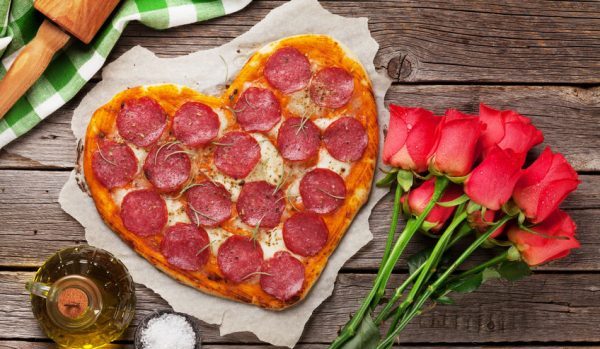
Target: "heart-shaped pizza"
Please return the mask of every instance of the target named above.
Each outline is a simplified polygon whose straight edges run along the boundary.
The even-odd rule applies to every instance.
[[[173,278],[207,293],[276,310],[285,308],[302,300],[316,281],[359,209],[367,200],[373,177],[378,147],[377,113],[370,80],[360,63],[332,38],[320,35],[300,35],[272,42],[255,53],[221,97],[207,96],[181,86],[162,85],[131,88],[120,93],[94,113],[87,130],[83,159],[85,176],[89,190],[104,221],[142,256]]]

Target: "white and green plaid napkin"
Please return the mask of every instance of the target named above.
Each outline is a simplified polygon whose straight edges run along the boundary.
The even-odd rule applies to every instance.
[[[20,99],[0,122],[0,148],[28,131],[72,98],[101,67],[128,23],[136,20],[154,29],[163,29],[210,19],[238,11],[247,5],[252,0],[126,0],[122,2],[89,45],[85,45],[74,39],[68,48],[58,53],[45,72],[24,97]],[[44,17],[33,8],[32,0],[0,0],[0,78],[3,77],[23,46],[33,38]]]

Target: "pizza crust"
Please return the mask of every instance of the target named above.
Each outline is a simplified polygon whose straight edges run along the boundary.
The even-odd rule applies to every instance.
[[[329,257],[335,249],[357,213],[368,198],[373,178],[379,144],[376,106],[370,81],[361,64],[350,55],[348,50],[328,36],[308,34],[286,38],[266,45],[252,56],[234,81],[220,97],[205,96],[188,88],[169,84],[163,85],[131,88],[120,93],[94,113],[86,132],[83,156],[84,174],[91,194],[99,213],[108,226],[114,231],[138,253],[158,268],[177,280],[206,293],[274,310],[281,310],[293,305],[305,298],[323,270]],[[351,115],[359,120],[365,127],[369,141],[363,157],[359,161],[351,163],[350,169],[345,178],[347,193],[344,205],[334,213],[322,216],[329,230],[329,238],[324,248],[313,257],[299,258],[305,266],[305,279],[303,288],[299,295],[287,301],[281,301],[263,291],[257,278],[238,284],[231,283],[224,279],[217,265],[215,250],[211,254],[208,262],[203,269],[193,272],[185,271],[171,265],[159,251],[161,234],[148,238],[137,236],[125,228],[119,214],[119,202],[115,202],[112,192],[99,183],[92,171],[92,154],[97,148],[99,139],[106,137],[118,137],[115,124],[115,119],[124,101],[145,96],[155,99],[168,114],[167,128],[171,127],[171,120],[177,109],[187,101],[197,101],[210,106],[223,118],[228,120],[227,130],[236,130],[235,116],[230,108],[250,81],[256,86],[269,86],[262,75],[263,66],[270,54],[279,48],[286,45],[294,46],[307,54],[312,62],[317,62],[321,66],[340,66],[350,72],[355,77],[355,87],[352,99],[346,106],[333,110],[319,109],[319,118],[331,118],[342,115]],[[272,89],[281,103],[283,119],[293,115],[288,110],[302,92],[286,95]],[[141,170],[143,163],[139,161],[139,168],[137,179],[125,189],[150,187]],[[249,235],[247,230],[230,221],[221,226],[232,234]],[[195,177],[202,176],[198,171],[209,165],[199,157],[193,160]],[[275,144],[277,126],[265,136]],[[143,157],[144,150],[134,149],[135,153]],[[285,190],[293,185],[293,179],[285,186]],[[161,141],[168,137],[166,132]],[[313,167],[318,164],[304,164]]]

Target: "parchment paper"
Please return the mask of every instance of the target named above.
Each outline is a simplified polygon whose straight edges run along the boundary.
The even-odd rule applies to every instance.
[[[329,34],[349,48],[365,67],[372,81],[376,96],[381,131],[388,119],[382,100],[391,83],[384,74],[376,72],[373,61],[379,46],[369,33],[367,18],[346,18],[332,14],[324,9],[314,0],[294,0],[273,10],[249,31],[231,42],[220,47],[175,58],[158,58],[150,51],[138,45],[104,68],[101,82],[89,92],[75,111],[72,121],[72,129],[78,141],[83,138],[89,121],[94,111],[107,102],[117,93],[129,87],[147,84],[170,83],[185,85],[204,93],[219,95],[224,87],[225,79],[233,79],[252,52],[269,42],[288,36],[306,33]],[[161,296],[177,311],[190,314],[208,323],[219,325],[221,335],[244,331],[252,332],[261,340],[272,344],[293,347],[301,336],[305,325],[313,312],[332,292],[338,271],[345,262],[373,238],[367,221],[372,208],[385,193],[383,189],[374,188],[368,202],[358,215],[328,263],[320,278],[304,301],[288,310],[276,312],[207,295],[179,283],[156,269],[148,262],[139,256],[105,225],[96,210],[92,199],[80,189],[77,183],[81,176],[75,169],[61,191],[59,201],[63,209],[83,225],[88,243],[111,252],[124,262],[136,282],[149,287]],[[227,68],[219,55],[227,62]]]

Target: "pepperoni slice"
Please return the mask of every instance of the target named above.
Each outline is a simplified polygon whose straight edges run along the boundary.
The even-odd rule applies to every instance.
[[[186,208],[187,214],[193,223],[209,227],[217,226],[231,217],[232,209],[232,203],[230,194],[222,185],[213,183],[209,181],[204,181],[192,187],[186,192],[187,206]]]
[[[178,109],[173,119],[173,132],[176,138],[186,145],[192,147],[198,147],[208,143],[217,137],[220,126],[220,122],[217,114],[208,106],[202,103],[196,102],[187,102]]]
[[[238,99],[235,106],[237,121],[243,129],[250,132],[263,131],[268,131],[278,123],[281,117],[281,111],[280,104],[276,97],[270,90],[256,87],[250,87],[244,91]]]
[[[356,161],[361,158],[367,146],[368,138],[366,131],[362,124],[356,119],[349,117],[342,117],[328,126],[324,133],[323,141],[329,153],[338,160],[346,162]]]
[[[310,95],[312,100],[319,106],[330,108],[340,108],[348,103],[352,95],[354,88],[354,83],[353,78],[345,69],[334,67],[330,67],[321,70],[315,74],[311,82],[310,89]]]
[[[154,146],[147,156],[143,167],[146,178],[153,184],[155,188],[161,192],[172,192],[181,188],[184,183],[187,182],[190,176],[191,164],[189,157],[179,145],[172,143]]]
[[[147,189],[132,191],[125,195],[121,204],[120,216],[124,225],[128,230],[141,237],[147,237],[158,233],[163,229],[167,222],[168,218],[168,213],[165,201],[158,193],[153,190]]]
[[[272,257],[264,262],[261,271],[260,284],[262,289],[267,293],[282,301],[287,301],[298,295],[302,290],[305,278],[305,267],[301,262],[286,251],[279,251]]]
[[[279,129],[277,140],[277,146],[283,158],[292,161],[304,161],[317,155],[320,144],[320,131],[314,123],[308,119],[304,119],[297,117],[292,117],[283,122]]]
[[[302,179],[300,183],[300,193],[304,205],[307,210],[320,214],[327,214],[332,212],[339,208],[344,202],[346,194],[345,184],[341,176],[334,172],[328,169],[317,168],[306,174]]]
[[[307,86],[311,76],[311,69],[309,61],[306,56],[295,48],[291,47],[284,47],[279,49],[269,57],[265,65],[264,75],[270,85],[286,94],[288,94],[303,89]]]
[[[307,257],[316,255],[325,245],[328,239],[328,230],[322,218],[316,214],[308,211],[295,214],[286,221],[283,226],[283,237],[286,247],[292,252],[299,255]]]
[[[134,153],[128,145],[122,144],[107,140],[104,140],[97,150],[92,154],[92,170],[94,175],[103,186],[109,189],[122,186],[132,181],[138,169],[137,160]]]
[[[219,248],[217,258],[217,262],[220,270],[227,279],[235,283],[239,283],[250,277],[254,273],[259,272],[263,261],[263,254],[262,249],[259,243],[247,237],[236,235],[231,235]]]
[[[167,259],[169,263],[181,269],[191,271],[198,270],[207,263],[210,253],[210,240],[207,233],[203,228],[194,226],[192,224],[178,223],[173,226],[169,227],[165,233],[160,245],[161,252]]]
[[[119,133],[124,139],[140,147],[146,147],[155,143],[159,139],[166,127],[167,115],[161,106],[153,99],[149,97],[144,97],[137,99],[133,99],[125,101],[118,113],[116,122]]]
[[[273,228],[279,224],[283,212],[285,208],[285,203],[283,195],[281,191],[276,189],[276,187],[264,181],[258,181],[244,184],[237,201],[237,210],[243,222],[249,225],[254,226],[258,225],[262,228]]]
[[[214,158],[215,166],[224,174],[237,179],[246,177],[254,168],[260,159],[260,147],[257,141],[249,134],[242,132],[229,132],[222,137],[217,143],[217,147],[214,154]]]

